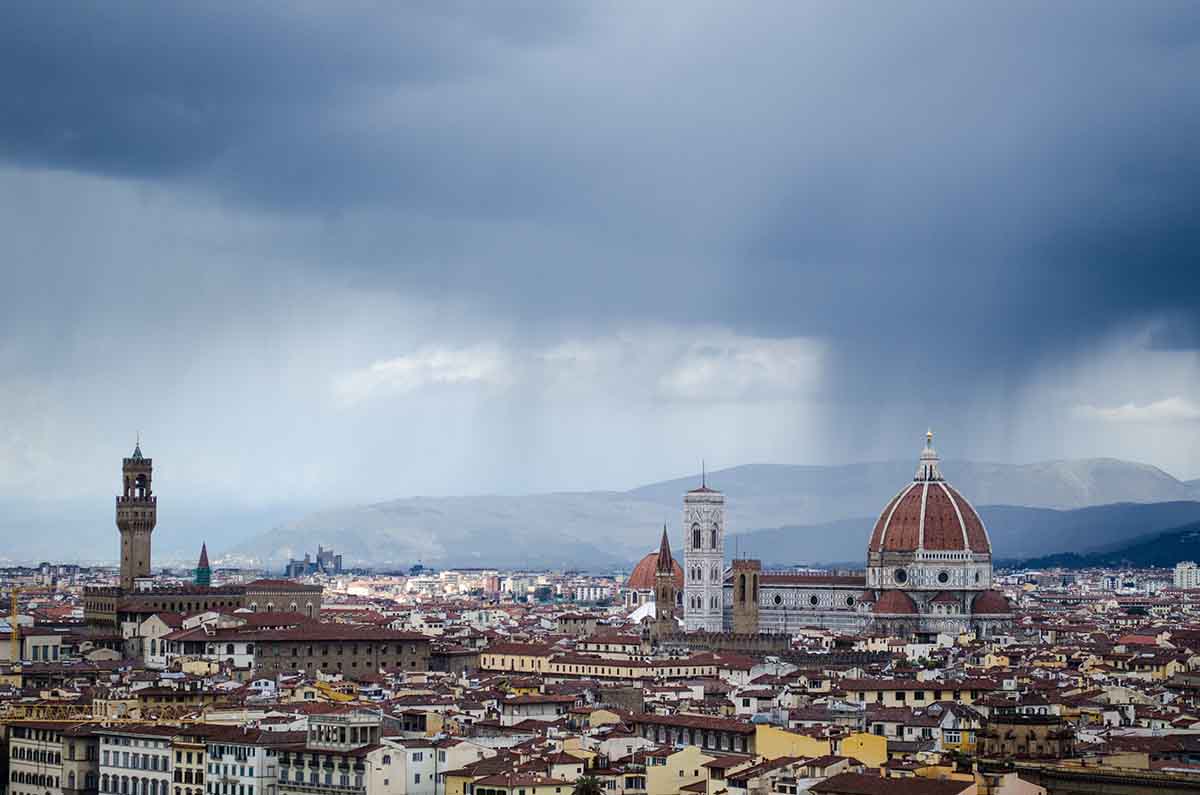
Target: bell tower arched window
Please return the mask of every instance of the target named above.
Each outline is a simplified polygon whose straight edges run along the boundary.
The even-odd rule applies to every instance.
[[[692,528],[692,547],[696,549],[701,549],[701,530],[699,524],[694,524]]]

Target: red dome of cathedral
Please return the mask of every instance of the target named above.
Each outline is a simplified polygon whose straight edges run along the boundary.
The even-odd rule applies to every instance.
[[[655,586],[655,580],[658,564],[659,552],[655,551],[647,555],[635,566],[628,579],[626,587],[632,590],[645,591],[653,591]],[[682,590],[684,586],[684,578],[682,568],[678,561],[672,558],[672,565],[676,589]]]
[[[1006,596],[998,591],[990,590],[983,592],[977,596],[972,605],[972,614],[1008,614],[1012,612],[1011,606]]]
[[[968,501],[943,479],[938,468],[938,457],[932,446],[932,433],[928,433],[925,448],[922,452],[916,478],[887,504],[876,523],[869,542],[868,552],[958,551],[991,554],[990,541],[982,520]]]
[[[887,590],[882,593],[872,609],[875,614],[901,615],[915,615],[919,613],[917,605],[909,595],[899,590]]]

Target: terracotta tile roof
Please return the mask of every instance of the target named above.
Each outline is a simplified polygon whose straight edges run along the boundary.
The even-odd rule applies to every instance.
[[[655,576],[660,564],[660,550],[648,554],[638,562],[631,573],[625,587],[633,590],[644,591],[652,591],[655,586]],[[672,565],[676,589],[682,589],[684,585],[683,569],[677,560],[672,557]]]
[[[977,553],[991,553],[990,543],[984,526],[976,511],[963,496],[943,480],[912,482],[887,504],[877,520],[868,543],[869,551],[912,551],[917,549],[953,551],[967,549]]]
[[[815,793],[828,793],[832,795],[958,795],[977,786],[974,781],[939,780],[919,778],[886,778],[876,775],[853,773],[841,773],[811,786],[809,791]]]
[[[872,609],[874,614],[897,615],[916,615],[919,611],[913,599],[904,592],[897,590],[887,590],[882,593],[880,597],[875,603]]]
[[[1012,612],[1012,608],[1006,597],[998,591],[990,590],[977,595],[971,609],[973,614],[1007,614]]]
[[[932,484],[928,489],[925,502],[923,536],[922,544],[925,549],[950,551],[965,549],[964,534],[955,506],[947,492],[938,484]]]
[[[259,642],[286,641],[359,641],[363,642],[382,641],[418,641],[430,642],[430,637],[419,633],[383,629],[368,625],[357,625],[333,623],[310,623],[286,629],[267,629],[247,631],[243,629],[242,638],[253,637]]]
[[[659,725],[670,727],[687,728],[727,732],[739,734],[755,734],[756,730],[754,725],[745,721],[689,714],[662,715],[647,713],[638,713],[633,716],[633,721],[638,724]]]
[[[916,549],[917,539],[914,531],[910,547],[903,546],[910,541],[907,537],[899,538],[899,529],[906,526],[915,531],[920,516],[920,490],[914,482],[900,492],[887,506],[877,522],[869,547],[870,550],[906,548]]]
[[[972,505],[965,499],[949,484],[943,484],[957,503],[961,512],[966,531],[970,550],[977,552],[991,552],[990,541],[982,521]]]

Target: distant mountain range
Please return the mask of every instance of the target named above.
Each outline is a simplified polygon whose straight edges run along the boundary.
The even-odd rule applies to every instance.
[[[680,543],[679,522],[682,494],[699,483],[699,474],[625,491],[577,492],[522,496],[416,497],[313,513],[246,540],[231,552],[275,567],[320,545],[335,547],[350,562],[378,567],[424,565],[610,569],[628,565],[654,549],[662,523],[669,524],[673,543]],[[1081,541],[1123,541],[1144,532],[1200,519],[1200,482],[1183,482],[1155,467],[1109,458],[1016,465],[947,460],[941,467],[949,480],[980,510],[992,534],[997,557],[1016,558],[1080,548]],[[773,563],[862,562],[868,533],[880,509],[914,475],[912,461],[833,466],[746,465],[709,473],[708,483],[724,492],[728,501],[729,555],[737,548]],[[1115,505],[1111,503],[1164,503],[1160,505]]]
[[[1148,533],[1200,520],[1200,502],[1178,501],[1161,503],[1122,503],[1067,510],[1001,505],[976,506],[988,530],[997,561],[1017,562],[1023,559],[1071,550],[1080,550],[1122,544]],[[841,562],[863,565],[866,541],[877,517],[861,517],[808,526],[784,527],[754,532],[735,538],[741,555],[762,559],[765,564],[790,564],[800,562]]]
[[[155,565],[193,566],[203,540],[216,562],[279,567],[290,557],[300,557],[321,545],[335,547],[349,562],[380,567],[407,567],[418,561],[430,565],[608,569],[626,567],[657,547],[661,525],[670,525],[672,544],[680,545],[679,520],[683,493],[699,484],[699,474],[628,490],[542,494],[525,496],[415,497],[364,505],[329,508],[314,501],[245,505],[227,500],[186,499],[161,492],[154,551]],[[943,472],[980,511],[991,532],[998,558],[1027,558],[1128,541],[1143,533],[1177,527],[1200,519],[1191,503],[1200,502],[1200,480],[1183,482],[1154,467],[1110,458],[1018,465],[943,461]],[[738,550],[773,564],[846,562],[861,566],[867,537],[881,507],[914,475],[914,461],[831,466],[746,465],[708,473],[709,484],[724,491],[728,500],[729,556]],[[115,562],[118,547],[111,498],[56,500],[33,495],[0,500],[0,563],[40,561]]]
[[[1066,552],[1024,560],[1021,565],[1028,568],[1049,568],[1054,567],[1077,568],[1113,566],[1160,567],[1172,567],[1177,563],[1187,560],[1195,561],[1200,560],[1200,521],[1195,521],[1165,530],[1143,534],[1132,540],[1091,549],[1080,553]]]

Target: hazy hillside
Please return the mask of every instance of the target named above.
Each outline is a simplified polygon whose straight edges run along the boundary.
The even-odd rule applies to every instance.
[[[1184,483],[1154,466],[1111,459],[1089,459],[1013,465],[948,460],[942,463],[942,472],[974,505],[1011,505],[1066,509],[1125,502],[1141,503],[1200,500],[1200,483]],[[889,462],[827,467],[749,464],[713,473],[709,481],[737,503],[737,510],[792,513],[794,523],[815,524],[848,517],[876,515],[885,503],[914,475],[914,462]],[[677,509],[682,493],[698,484],[698,475],[636,488],[628,494]]]
[[[312,514],[247,540],[232,551],[276,565],[319,544],[336,547],[350,560],[377,565],[505,565],[606,567],[636,560],[657,546],[658,530],[666,521],[677,539],[681,496],[700,481],[698,475],[620,492],[589,492],[534,495],[432,498],[416,497]],[[885,502],[912,477],[912,463],[896,462],[831,467],[748,465],[709,473],[709,483],[727,495],[729,528],[735,535],[776,527],[763,536],[778,561],[859,561],[870,525]],[[1015,465],[946,461],[942,471],[977,505],[1021,505],[1049,509],[1074,508],[1116,502],[1153,503],[1200,498],[1200,487],[1187,485],[1152,466],[1106,459]],[[1090,519],[1017,512],[1009,514],[996,508],[997,529],[1021,551],[1011,552],[998,543],[997,555],[1015,557],[1068,548]],[[1125,538],[1148,528],[1132,515],[1113,519],[1114,528],[1133,521],[1136,529],[1125,535],[1116,528],[1111,536]],[[731,555],[737,541],[729,540]]]
[[[1132,541],[1102,549],[1085,551],[1081,553],[1067,552],[1025,560],[1023,565],[1030,568],[1041,568],[1056,567],[1077,568],[1101,566],[1173,567],[1176,563],[1186,560],[1200,560],[1200,520],[1167,530],[1147,533]]]
[[[317,544],[335,547],[349,561],[377,566],[407,566],[419,561],[428,565],[565,567],[584,566],[599,568],[621,565],[645,547],[648,552],[667,516],[659,506],[614,492],[551,494],[519,497],[493,496],[407,499],[314,514],[269,531],[241,545],[236,551],[255,556],[274,565],[316,549]]]
[[[996,556],[1002,559],[1026,558],[1071,550],[1090,549],[1105,545],[1122,544],[1148,533],[1200,520],[1200,501],[1144,504],[1126,503],[1065,510],[998,505],[977,507],[988,529]],[[816,562],[862,562],[865,544],[876,517],[863,517],[807,526],[784,527],[755,532],[738,537],[737,544],[743,554],[776,564]]]

